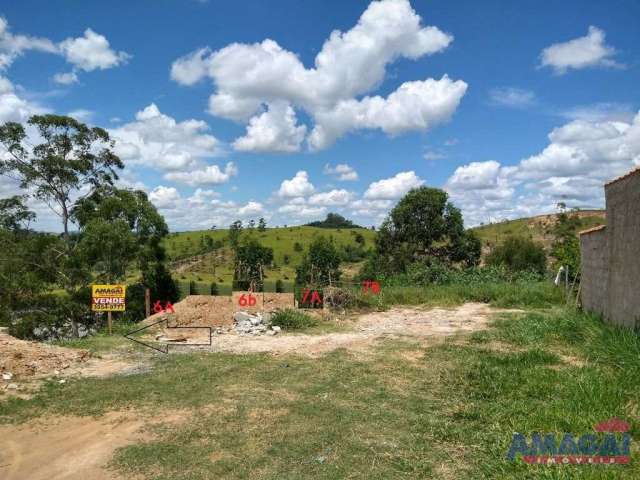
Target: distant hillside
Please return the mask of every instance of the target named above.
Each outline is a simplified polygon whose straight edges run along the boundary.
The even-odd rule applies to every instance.
[[[233,254],[227,242],[228,230],[205,230],[187,232],[171,233],[163,242],[170,262],[173,275],[176,280],[209,283],[213,282],[230,286],[233,278]],[[295,268],[300,264],[304,252],[313,239],[318,236],[332,237],[338,246],[357,246],[356,238],[358,233],[364,238],[364,249],[372,248],[376,233],[370,230],[361,228],[340,228],[334,229],[305,226],[268,228],[263,232],[253,229],[244,229],[242,235],[250,235],[256,238],[264,245],[273,249],[276,268],[266,271],[268,282],[275,282],[278,278],[290,283],[295,277]],[[345,269],[349,269],[349,265],[345,265]]]
[[[362,228],[351,221],[338,214],[334,213],[329,213],[325,220],[311,222],[305,225],[306,226],[321,228]]]
[[[548,214],[480,226],[470,229],[476,232],[482,241],[484,247],[489,247],[502,242],[506,238],[510,236],[522,236],[529,237],[541,243],[548,249],[553,241],[552,228],[556,221],[557,214]],[[605,210],[585,210],[577,212],[581,223],[579,230],[581,230],[605,224]]]

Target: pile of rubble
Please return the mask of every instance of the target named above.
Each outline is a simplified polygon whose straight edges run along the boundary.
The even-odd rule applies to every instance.
[[[241,335],[262,335],[260,334],[274,335],[278,334],[282,329],[278,326],[272,325],[271,322],[272,313],[260,313],[260,312],[253,314],[243,311],[239,311],[234,314],[234,330]]]
[[[0,390],[16,390],[20,388],[15,378],[40,377],[51,375],[58,376],[60,372],[89,359],[90,355],[89,351],[71,349],[35,342],[20,340],[10,335],[2,328],[0,332]]]

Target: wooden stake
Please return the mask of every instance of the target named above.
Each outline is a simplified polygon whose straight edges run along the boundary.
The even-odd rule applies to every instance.
[[[146,288],[145,291],[145,318],[146,318],[150,317],[151,313],[150,288]]]
[[[108,324],[108,329],[110,336],[112,333],[112,312],[110,311],[107,312]]]

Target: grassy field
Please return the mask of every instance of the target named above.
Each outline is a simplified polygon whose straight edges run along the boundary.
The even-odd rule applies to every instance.
[[[473,228],[473,232],[477,233],[484,245],[495,245],[500,243],[510,236],[517,236],[532,237],[535,241],[542,242],[546,247],[550,247],[553,237],[551,233],[551,229],[555,221],[555,215],[542,215],[534,217],[524,218],[485,225],[479,227]],[[586,229],[606,223],[603,210],[587,210],[579,212],[580,222],[580,230]]]
[[[514,432],[573,432],[579,435],[592,431],[593,424],[615,416],[637,422],[640,387],[640,341],[635,333],[604,325],[599,319],[563,306],[500,315],[491,329],[428,347],[411,341],[385,340],[365,357],[342,350],[314,359],[295,356],[200,354],[159,356],[150,372],[135,375],[72,381],[63,386],[52,382],[34,399],[0,402],[0,421],[13,423],[50,415],[101,415],[109,411],[126,409],[153,412],[161,416],[164,409],[182,409],[192,414],[181,424],[155,427],[146,440],[116,450],[110,467],[125,477],[157,479],[260,478],[264,479],[413,478],[594,478],[639,478],[640,468],[638,461],[626,466],[533,466],[505,459]],[[637,438],[639,428],[634,425],[630,434]],[[632,443],[632,458],[639,452]]]
[[[191,281],[196,282],[196,288],[204,294],[212,282],[216,282],[222,292],[228,293],[233,279],[233,255],[227,243],[218,251],[202,253],[205,248],[204,240],[207,235],[214,241],[226,241],[229,230],[200,231],[173,233],[163,241],[170,260],[183,259],[173,264],[173,277],[181,284],[182,290]],[[266,289],[275,290],[275,281],[281,279],[290,287],[295,277],[295,267],[300,264],[304,253],[313,239],[318,236],[332,237],[338,247],[349,245],[356,246],[355,236],[358,232],[365,238],[364,249],[372,248],[376,232],[366,229],[328,229],[313,227],[283,227],[281,228],[268,228],[263,233],[256,229],[243,231],[243,237],[252,236],[259,240],[263,245],[273,249],[275,268],[266,269]],[[351,265],[345,264],[345,270],[349,271]],[[295,249],[296,242],[301,246]]]

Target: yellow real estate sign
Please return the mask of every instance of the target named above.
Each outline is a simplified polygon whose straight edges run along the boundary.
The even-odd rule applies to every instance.
[[[97,312],[104,312],[125,311],[126,285],[112,284],[107,284],[105,285],[92,285],[92,293],[91,310]]]

